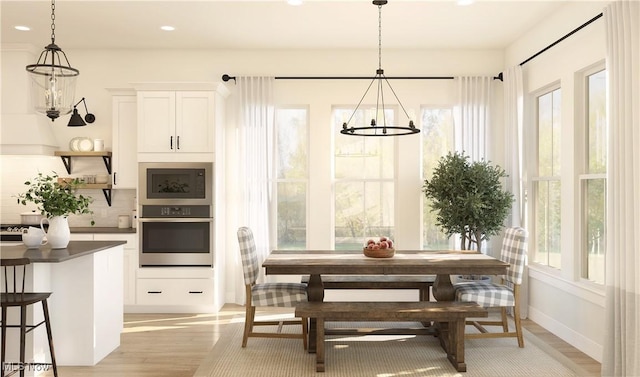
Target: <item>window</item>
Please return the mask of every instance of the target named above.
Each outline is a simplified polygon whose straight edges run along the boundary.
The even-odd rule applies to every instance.
[[[440,158],[445,155],[453,148],[453,117],[451,108],[422,108],[421,113],[422,162],[422,181],[430,177]],[[449,249],[449,242],[446,236],[436,224],[436,214],[431,211],[430,201],[423,196],[423,219],[422,236],[423,249],[429,250],[444,249]]]
[[[605,237],[606,233],[605,224],[605,199],[607,152],[607,138],[608,130],[606,108],[606,71],[601,71],[585,75],[585,92],[586,96],[585,107],[585,145],[586,151],[584,164],[586,173],[579,176],[581,188],[581,227],[582,249],[581,277],[600,284],[604,284],[604,273]]]
[[[276,214],[277,238],[277,248],[282,249],[306,249],[307,230],[306,223],[306,217],[308,174],[308,161],[309,139],[308,112],[306,108],[279,108],[276,113],[276,174],[277,210]]]
[[[561,269],[561,255],[560,251],[561,241],[561,188],[560,171],[561,163],[560,159],[561,105],[561,91],[559,88],[536,97],[537,115],[537,175],[532,177],[533,187],[533,192],[535,196],[534,209],[534,235],[535,241],[533,257],[534,262],[554,268]]]
[[[354,112],[354,108],[333,107],[333,119],[335,139],[334,162],[334,173],[335,217],[334,221],[335,249],[352,249],[361,247],[366,238],[380,236],[394,237],[394,179],[395,137],[364,137],[341,135],[342,126]],[[355,114],[350,124],[362,126],[375,117],[375,108],[365,108],[361,106]],[[385,115],[388,123],[394,123],[394,110],[386,108]]]

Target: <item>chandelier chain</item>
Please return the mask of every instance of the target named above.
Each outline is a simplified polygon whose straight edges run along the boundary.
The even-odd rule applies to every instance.
[[[382,5],[378,5],[379,15],[379,19],[378,23],[379,29],[379,40],[378,44],[379,56],[379,69],[382,69],[381,60],[382,53],[381,52],[381,46],[382,34],[381,21],[381,17]]]
[[[52,22],[51,27],[51,37],[52,43],[55,43],[55,0],[52,0],[51,5],[51,18]]]

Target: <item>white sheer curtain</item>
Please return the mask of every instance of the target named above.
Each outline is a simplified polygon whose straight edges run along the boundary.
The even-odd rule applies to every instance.
[[[505,170],[509,176],[506,187],[514,196],[515,200],[512,209],[509,223],[513,226],[523,226],[524,222],[525,204],[524,199],[523,178],[523,122],[524,100],[523,76],[521,66],[517,65],[509,68],[503,72],[505,127]]]
[[[458,104],[454,109],[454,140],[455,150],[469,156],[472,161],[488,160],[487,153],[490,122],[492,90],[493,77],[457,77],[458,85]],[[483,242],[480,251],[487,253],[487,242]]]
[[[478,161],[486,158],[488,136],[487,131],[489,127],[493,77],[458,77],[458,105],[455,111],[455,140],[456,150],[470,156],[473,161]]]
[[[506,183],[506,189],[514,195],[514,201],[509,218],[507,220],[507,225],[525,227],[525,208],[523,180],[524,173],[523,168],[523,130],[524,108],[524,96],[523,77],[521,65],[507,68],[503,73],[505,128],[505,170],[509,176]],[[520,308],[521,319],[527,318],[528,314],[528,268],[525,267],[521,293],[523,304]]]
[[[606,321],[602,376],[640,376],[640,155],[638,148],[640,141],[640,4],[636,1],[619,1],[609,4],[604,10],[607,50],[607,67],[609,78],[609,146],[607,194],[606,310]]]
[[[238,226],[249,226],[253,231],[260,263],[270,253],[269,224],[269,209],[272,192],[270,182],[273,167],[274,129],[274,123],[275,111],[273,101],[273,77],[237,77],[237,92],[235,107],[237,111],[236,142],[236,171],[238,183],[237,202],[235,208]],[[236,303],[243,303],[245,292],[243,280],[242,265],[237,251],[237,257],[233,274],[235,283],[235,293]],[[237,241],[234,245],[238,250]]]

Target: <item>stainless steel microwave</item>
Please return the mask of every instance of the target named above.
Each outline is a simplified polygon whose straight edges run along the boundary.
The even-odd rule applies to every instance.
[[[213,163],[187,162],[168,162],[166,163],[139,163],[139,205],[212,205]]]

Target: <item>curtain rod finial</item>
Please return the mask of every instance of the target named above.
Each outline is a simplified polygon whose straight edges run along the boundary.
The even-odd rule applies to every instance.
[[[224,82],[228,82],[230,80],[234,80],[235,82],[236,78],[236,77],[229,76],[228,74],[224,74],[222,75],[222,79]]]

